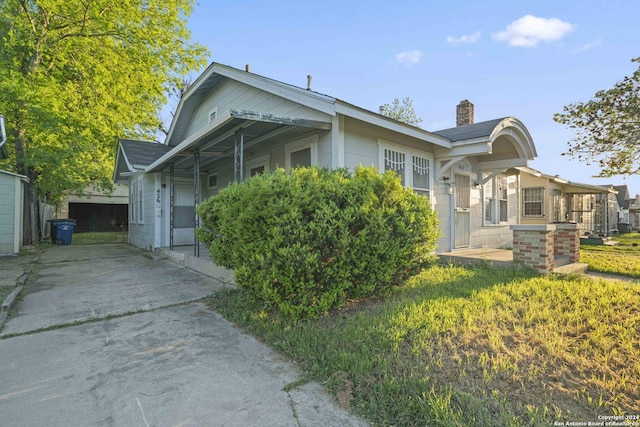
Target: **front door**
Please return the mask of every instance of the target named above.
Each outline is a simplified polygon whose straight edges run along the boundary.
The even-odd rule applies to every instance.
[[[455,188],[454,225],[454,248],[467,247],[470,245],[470,177],[467,175],[455,174],[454,182]]]

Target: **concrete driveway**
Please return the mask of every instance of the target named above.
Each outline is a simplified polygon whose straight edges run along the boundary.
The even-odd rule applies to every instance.
[[[288,385],[296,382],[301,374],[293,365],[207,308],[201,299],[224,287],[222,283],[163,259],[152,259],[149,254],[127,245],[70,246],[50,247],[41,257],[25,289],[27,293],[4,326],[0,339],[0,426],[326,426],[367,424],[336,406],[323,387],[316,383],[309,383],[289,389]]]

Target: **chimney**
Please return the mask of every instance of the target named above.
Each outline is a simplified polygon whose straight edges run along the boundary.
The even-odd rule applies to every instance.
[[[245,70],[247,73],[250,72],[250,64],[246,64],[245,66]]]
[[[467,100],[463,100],[457,105],[456,110],[456,126],[470,125],[474,123],[474,106],[471,102]]]
[[[312,77],[313,76],[309,75],[307,77],[307,90],[311,91],[311,85]]]

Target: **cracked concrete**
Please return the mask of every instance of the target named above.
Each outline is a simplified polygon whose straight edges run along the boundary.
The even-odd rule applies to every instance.
[[[203,302],[179,302],[208,295],[221,286],[215,280],[163,260],[151,261],[129,246],[89,247],[68,251],[66,258],[58,250],[71,247],[52,247],[45,254],[56,251],[38,266],[27,286],[30,290],[16,308],[18,315],[9,319],[5,333],[21,331],[23,335],[0,340],[0,426],[39,425],[60,426],[112,425],[117,426],[325,426],[346,425],[363,426],[368,424],[338,407],[322,385],[311,382],[287,390],[286,386],[299,380],[301,372],[290,362],[208,309]],[[103,315],[117,314],[121,317],[36,333],[36,329],[79,319],[89,320],[92,313]],[[121,313],[149,306],[151,311],[127,315]]]

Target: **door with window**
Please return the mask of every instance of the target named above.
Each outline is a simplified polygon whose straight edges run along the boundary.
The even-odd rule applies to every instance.
[[[470,206],[470,176],[461,174],[455,174],[454,181],[454,193],[455,197],[454,214],[454,248],[467,247],[470,245],[470,225],[471,221]]]

